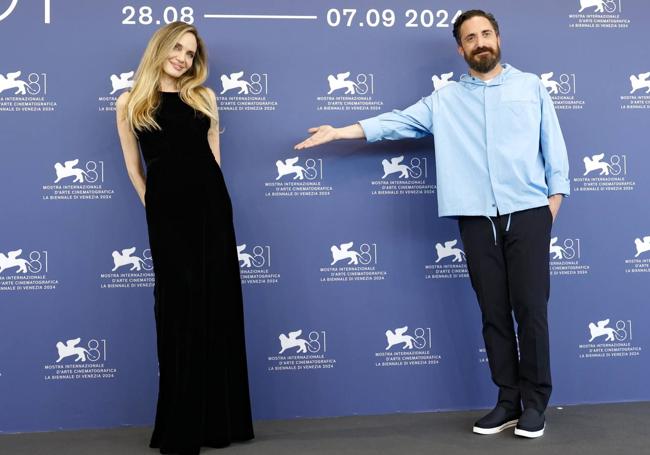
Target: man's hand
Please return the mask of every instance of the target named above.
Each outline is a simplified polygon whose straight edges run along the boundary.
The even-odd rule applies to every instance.
[[[312,136],[300,143],[295,145],[293,149],[299,150],[316,146],[338,139],[337,129],[329,125],[322,125],[322,126],[310,128],[308,131]]]
[[[549,204],[549,208],[551,212],[553,219],[553,221],[555,221],[563,199],[563,195],[559,194],[554,194],[548,198]]]
[[[365,138],[365,133],[360,124],[354,124],[339,128],[335,128],[329,125],[324,125],[307,130],[312,136],[300,143],[294,146],[294,149],[299,150],[306,148],[312,147],[336,140],[345,139],[361,139]]]

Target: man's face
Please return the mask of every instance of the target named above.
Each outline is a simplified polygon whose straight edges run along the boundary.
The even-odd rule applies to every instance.
[[[494,69],[501,59],[500,40],[490,22],[487,18],[476,16],[464,22],[461,27],[460,32],[461,43],[458,47],[459,54],[463,56],[470,68],[479,73],[487,73]]]

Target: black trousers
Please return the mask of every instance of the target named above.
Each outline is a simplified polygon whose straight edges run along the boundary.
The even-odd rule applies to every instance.
[[[498,404],[510,409],[519,408],[521,401],[524,407],[544,411],[548,403],[552,388],[550,366],[547,308],[550,287],[549,264],[549,247],[552,216],[549,207],[545,206],[490,218],[484,217],[459,217],[459,228],[465,250],[471,283],[476,293],[482,314],[483,333],[492,379],[499,389]],[[513,312],[517,325],[517,338],[512,317]]]

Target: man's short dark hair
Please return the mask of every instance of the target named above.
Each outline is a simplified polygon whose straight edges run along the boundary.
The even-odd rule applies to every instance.
[[[461,41],[460,30],[463,23],[469,19],[476,17],[483,17],[489,20],[497,36],[499,36],[499,27],[497,21],[493,15],[482,10],[475,9],[466,11],[459,16],[456,20],[454,24],[453,31],[453,35],[459,45],[461,45]]]

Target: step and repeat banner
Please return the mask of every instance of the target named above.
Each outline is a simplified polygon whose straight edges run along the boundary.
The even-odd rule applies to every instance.
[[[126,174],[115,125],[115,99],[133,84],[133,76],[148,39],[157,28],[176,19],[196,25],[208,45],[210,66],[209,86],[217,92],[221,119],[222,165],[233,201],[245,305],[248,358],[255,418],[260,419],[465,409],[491,406],[496,398],[482,341],[479,309],[471,288],[456,221],[437,218],[434,142],[430,139],[372,144],[361,141],[341,142],[297,153],[292,146],[306,137],[308,127],[327,123],[341,126],[396,108],[403,108],[460,77],[466,69],[452,36],[452,24],[461,11],[479,7],[495,14],[501,25],[503,61],[540,77],[554,101],[569,149],[572,194],[563,204],[549,247],[552,282],[550,321],[555,404],[650,400],[645,378],[650,374],[650,243],[648,123],[650,118],[650,50],[646,42],[650,5],[646,0],[495,0],[199,1],[50,1],[0,0],[0,38],[4,48],[0,69],[0,209],[0,432],[151,424],[158,380],[153,311],[153,272],[143,209]]]

